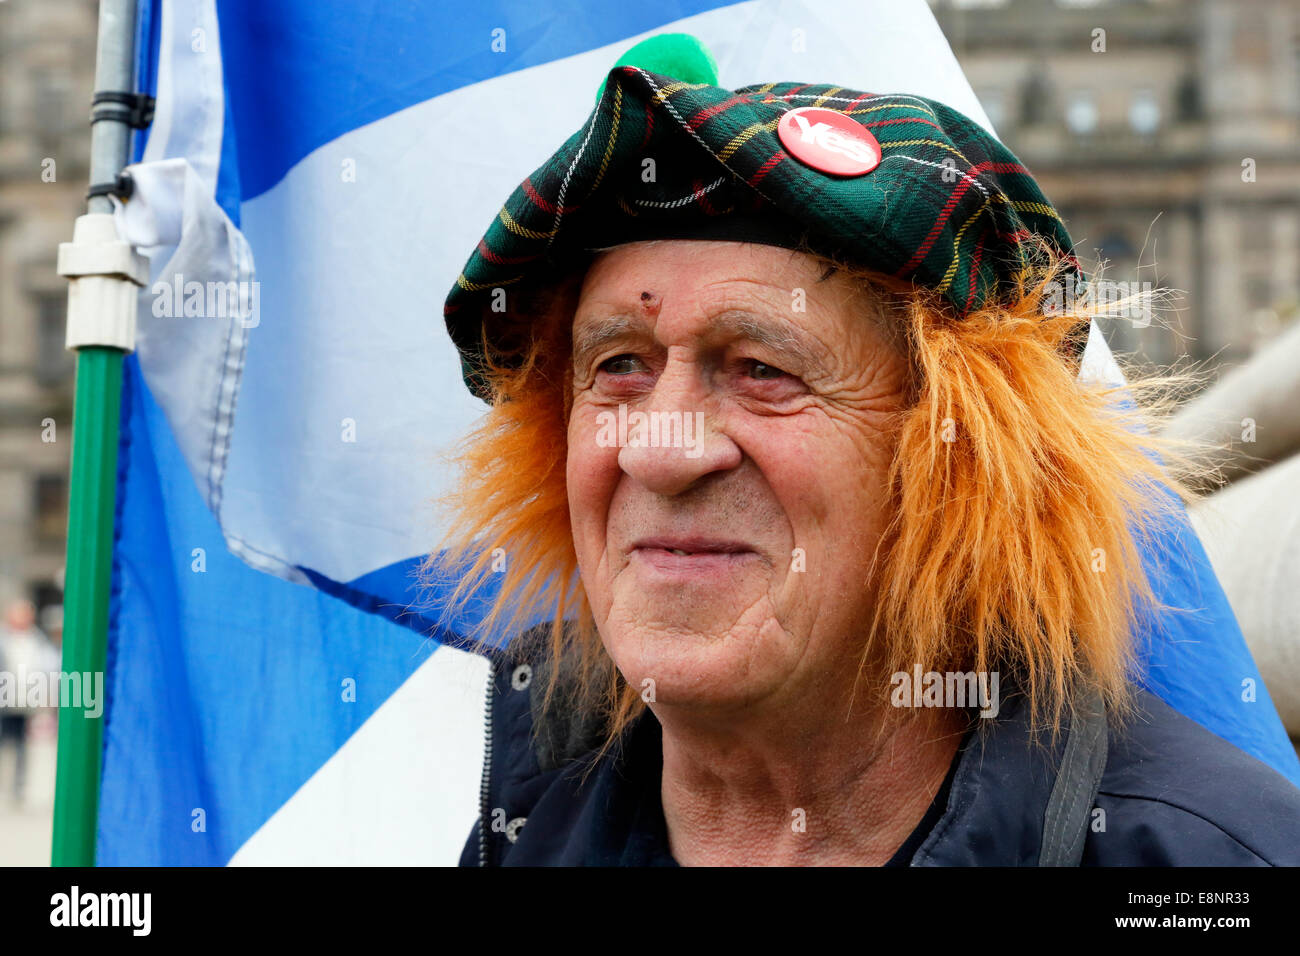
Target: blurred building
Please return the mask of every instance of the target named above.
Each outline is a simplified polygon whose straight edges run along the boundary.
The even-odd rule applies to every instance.
[[[1165,318],[1170,328],[1112,319],[1105,330],[1112,347],[1166,363],[1183,355],[1233,364],[1250,355],[1296,317],[1300,291],[1300,1],[1280,0],[931,0],[931,7],[1000,136],[1032,171],[1065,219],[1085,265],[1105,259],[1107,278],[1150,282],[1186,291]]]
[[[98,5],[92,0],[8,0],[0,3],[0,603],[24,595],[40,606],[58,604],[64,555],[74,362],[63,346],[68,283],[55,273],[57,243],[70,240],[74,219],[85,211],[89,147],[89,107],[92,90]]]

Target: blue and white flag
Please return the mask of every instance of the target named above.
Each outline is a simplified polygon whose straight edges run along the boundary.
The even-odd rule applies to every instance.
[[[137,141],[134,196],[117,210],[119,232],[151,257],[151,284],[140,296],[138,351],[126,361],[98,858],[100,865],[271,863],[454,863],[474,821],[482,753],[484,660],[452,646],[462,635],[421,612],[411,572],[440,536],[432,503],[450,479],[441,457],[484,410],[462,386],[458,356],[442,325],[441,303],[473,246],[512,189],[585,121],[605,73],[628,47],[657,32],[691,32],[715,54],[723,86],[798,79],[931,96],[989,125],[925,2],[675,0],[643,5],[531,0],[357,5],[336,0],[142,0],[139,88],[157,95],[155,119]],[[1188,715],[1299,781],[1298,766],[1224,597],[1192,532],[1151,558],[1164,601],[1201,612],[1154,621],[1147,684]],[[1086,360],[1089,375],[1118,374],[1095,326]],[[1257,682],[1259,699],[1245,708],[1238,692],[1243,679]]]

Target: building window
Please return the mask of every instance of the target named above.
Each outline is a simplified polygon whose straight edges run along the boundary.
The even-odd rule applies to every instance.
[[[1133,96],[1130,102],[1128,115],[1130,127],[1137,133],[1143,136],[1151,136],[1157,131],[1160,125],[1161,115],[1160,106],[1153,91],[1149,89],[1140,88],[1134,91]]]
[[[1264,208],[1243,206],[1238,220],[1239,236],[1239,246],[1243,259],[1249,264],[1266,265],[1273,250],[1273,239],[1270,228],[1272,223]]]
[[[1051,112],[1052,91],[1046,78],[1040,69],[1029,75],[1021,91],[1021,122],[1027,125],[1039,124],[1047,120]]]
[[[1193,122],[1202,118],[1202,110],[1201,89],[1199,79],[1193,74],[1189,74],[1182,79],[1178,85],[1176,93],[1177,114],[1179,119],[1186,122]]]
[[[1096,103],[1091,91],[1082,90],[1071,93],[1066,109],[1065,117],[1067,126],[1071,132],[1077,135],[1087,135],[1095,132],[1098,124],[1098,111]]]
[[[35,483],[34,535],[42,543],[51,544],[60,542],[66,537],[67,505],[67,493],[66,480],[62,474],[48,473],[36,475]]]
[[[59,71],[42,69],[33,72],[33,83],[31,128],[42,151],[47,155],[54,152],[69,129],[67,109],[70,91],[68,78]]]
[[[1132,243],[1124,232],[1117,230],[1112,230],[1105,234],[1099,245],[1099,255],[1114,267],[1116,264],[1125,265],[1136,258],[1137,252]],[[1129,276],[1107,275],[1111,279],[1134,278]]]
[[[35,376],[38,384],[45,387],[56,387],[72,378],[75,367],[74,355],[65,348],[67,301],[66,294],[42,294],[35,295],[35,308],[37,316],[37,354],[35,358]]]

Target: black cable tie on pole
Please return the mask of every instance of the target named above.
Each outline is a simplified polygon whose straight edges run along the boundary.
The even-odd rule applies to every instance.
[[[91,199],[97,196],[117,195],[123,202],[130,198],[134,189],[134,180],[128,172],[123,172],[118,174],[114,182],[95,184],[88,187],[86,199]]]
[[[154,116],[155,98],[146,94],[140,93],[116,91],[96,91],[92,97],[91,124],[104,120],[122,122],[135,129],[143,129],[151,123]]]

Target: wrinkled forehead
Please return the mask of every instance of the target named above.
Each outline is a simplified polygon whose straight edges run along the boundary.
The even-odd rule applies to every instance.
[[[575,355],[648,325],[665,331],[717,337],[742,337],[787,350],[824,351],[853,336],[859,323],[878,313],[878,301],[867,282],[850,280],[822,258],[785,247],[725,241],[655,240],[592,250],[594,256],[584,274],[572,313],[572,338]]]

